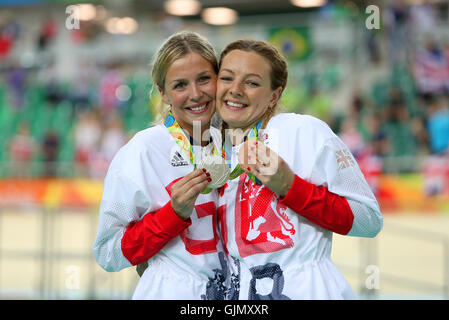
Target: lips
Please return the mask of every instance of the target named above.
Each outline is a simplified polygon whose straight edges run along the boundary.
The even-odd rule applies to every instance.
[[[229,100],[224,100],[224,104],[226,108],[233,110],[241,110],[249,106],[247,105],[249,104],[245,104],[234,100],[235,101]]]
[[[210,101],[206,102],[205,102],[191,106],[184,108],[187,110],[191,113],[199,114],[205,112],[209,108],[210,102]]]

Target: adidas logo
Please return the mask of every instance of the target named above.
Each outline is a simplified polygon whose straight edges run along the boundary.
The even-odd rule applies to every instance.
[[[171,160],[171,165],[175,167],[188,165],[189,163],[190,162],[186,161],[178,151],[176,151]]]

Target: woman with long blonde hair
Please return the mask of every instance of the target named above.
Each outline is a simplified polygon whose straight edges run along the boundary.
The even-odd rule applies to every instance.
[[[93,248],[96,260],[106,271],[118,271],[128,267],[143,264],[147,265],[134,292],[133,299],[224,299],[223,255],[215,221],[217,192],[207,188],[212,179],[206,170],[197,168],[197,160],[204,154],[216,152],[221,146],[212,140],[210,121],[215,112],[216,76],[218,65],[214,50],[207,40],[194,32],[180,32],[167,39],[154,56],[152,67],[153,82],[160,93],[165,107],[159,111],[163,122],[137,133],[116,155],[110,165],[105,181],[101,204],[98,231]],[[199,128],[198,137],[195,141],[195,128]]]

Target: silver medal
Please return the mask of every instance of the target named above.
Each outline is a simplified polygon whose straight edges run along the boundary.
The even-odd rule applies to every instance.
[[[210,174],[211,181],[207,187],[212,189],[219,188],[225,184],[228,181],[230,173],[230,167],[226,164],[225,159],[218,155],[208,155],[201,160],[197,167],[197,168],[204,169]]]

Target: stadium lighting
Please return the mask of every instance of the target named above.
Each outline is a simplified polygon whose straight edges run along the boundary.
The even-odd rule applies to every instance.
[[[165,2],[164,7],[167,13],[178,16],[187,16],[194,15],[198,14],[201,10],[201,5],[199,1],[195,0],[169,0]]]
[[[121,19],[117,17],[113,17],[111,18],[110,18],[106,21],[105,26],[106,30],[110,33],[115,34],[120,33],[118,32],[117,23],[117,22]]]
[[[79,20],[86,21],[93,20],[96,16],[96,8],[94,5],[85,3],[87,4],[79,4],[77,5],[79,9]]]
[[[117,17],[112,17],[107,20],[105,26],[106,30],[110,33],[115,34],[131,34],[136,32],[138,28],[138,24],[136,20],[130,17],[119,18]]]
[[[234,10],[229,8],[223,7],[216,7],[212,8],[208,8],[203,10],[201,15],[204,22],[214,25],[228,25],[233,24],[237,21],[238,17],[238,13]]]
[[[326,0],[290,0],[291,4],[292,4],[299,7],[305,8],[309,8],[323,6],[326,2]]]
[[[130,17],[123,17],[125,18],[121,18],[118,22],[118,28],[120,32],[120,33],[127,34],[131,34],[136,32],[138,27],[137,21],[134,19]]]

